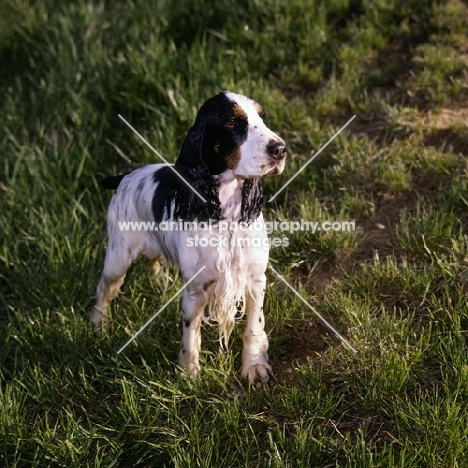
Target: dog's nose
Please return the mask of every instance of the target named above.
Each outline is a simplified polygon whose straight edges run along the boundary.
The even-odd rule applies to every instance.
[[[287,150],[286,146],[282,143],[276,143],[267,146],[267,151],[270,157],[271,157],[276,160],[281,160],[285,158],[287,154]]]

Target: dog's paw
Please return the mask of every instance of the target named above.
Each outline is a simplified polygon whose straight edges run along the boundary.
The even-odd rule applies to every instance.
[[[198,375],[200,370],[200,366],[198,364],[190,362],[185,368],[185,369],[193,379],[196,379]]]
[[[241,377],[249,381],[253,385],[264,383],[268,382],[270,378],[274,377],[272,369],[269,364],[255,364],[248,366],[244,366],[241,373]]]
[[[90,321],[93,326],[97,328],[107,329],[109,325],[109,317],[106,311],[96,306],[94,306],[89,315]]]
[[[200,366],[198,362],[191,360],[186,359],[185,355],[181,355],[179,358],[179,363],[178,368],[182,371],[186,372],[194,379],[196,379],[198,375],[200,370]]]

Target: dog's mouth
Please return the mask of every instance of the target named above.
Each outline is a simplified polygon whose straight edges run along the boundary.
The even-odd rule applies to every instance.
[[[271,163],[271,167],[266,173],[266,175],[278,176],[279,175],[284,171],[285,163],[284,159],[280,161],[276,161]]]
[[[281,174],[282,170],[277,166],[273,167],[267,174],[268,175],[276,176]]]
[[[283,172],[284,168],[277,166],[272,167],[272,168],[260,175],[254,175],[256,176],[251,175],[247,176],[243,175],[236,175],[236,178],[240,180],[253,179],[259,179],[265,176],[266,175],[277,176],[281,174]]]
[[[234,176],[239,180],[252,179],[258,179],[268,175],[277,176],[283,173],[285,166],[285,160],[283,159],[279,161],[270,161],[265,164],[262,164],[259,168],[257,174],[248,174],[238,173],[234,172]]]

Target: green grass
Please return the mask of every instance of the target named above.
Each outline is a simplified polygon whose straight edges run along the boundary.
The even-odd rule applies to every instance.
[[[0,465],[8,467],[265,467],[468,467],[468,344],[467,131],[468,108],[467,7],[464,1],[297,0],[99,1],[4,0],[0,20],[0,452]],[[112,304],[113,326],[106,332],[92,331],[87,321],[104,256],[106,242],[104,217],[111,194],[100,190],[99,178],[158,161],[116,116],[121,113],[167,158],[173,162],[201,103],[224,88],[249,95],[265,104],[269,125],[285,139],[290,151],[286,171],[279,179],[265,179],[265,199],[274,194],[354,113],[357,119],[263,211],[268,220],[356,221],[356,232],[288,233],[290,247],[271,250],[271,262],[359,351],[354,355],[326,330],[311,311],[270,272],[265,306],[271,361],[279,379],[257,391],[239,380],[242,326],[236,327],[228,354],[219,350],[216,330],[204,326],[202,377],[195,382],[176,372],[175,365],[181,333],[179,302],[175,301],[121,356],[115,352],[182,286],[172,268],[167,279],[156,277],[144,262],[133,265],[120,297]]]

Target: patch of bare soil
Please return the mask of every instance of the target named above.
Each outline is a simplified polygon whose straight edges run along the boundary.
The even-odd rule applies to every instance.
[[[373,216],[363,220],[358,224],[363,230],[365,234],[364,238],[360,246],[360,253],[366,257],[373,256],[374,251],[379,251],[379,253],[393,254],[394,248],[392,241],[394,230],[400,220],[401,212],[414,204],[413,198],[406,193],[397,193],[399,194],[385,193],[377,200],[375,212]]]
[[[465,132],[455,131],[456,128],[468,129],[468,102],[462,102],[453,107],[447,108],[418,110],[414,107],[404,107],[399,116],[391,119],[382,111],[367,115],[357,115],[347,130],[357,136],[366,136],[381,146],[390,144],[396,140],[405,139],[417,129],[424,128],[424,134],[423,145],[439,148],[448,148],[456,154],[468,155],[468,138]],[[337,126],[342,126],[349,118],[348,113],[337,116],[333,119]]]
[[[429,121],[435,129],[441,130],[445,130],[451,127],[456,123],[460,123],[466,125],[468,128],[468,103],[466,103],[460,107],[456,108],[444,108],[435,114],[434,115],[431,111],[428,115]]]
[[[456,133],[451,129],[442,129],[440,130],[432,130],[425,135],[424,142],[425,146],[433,146],[437,148],[444,147],[450,149],[453,153],[457,154],[468,155],[468,136],[461,136]]]
[[[398,258],[405,254],[395,244],[395,231],[400,222],[402,211],[415,212],[419,198],[423,197],[428,198],[437,197],[441,189],[447,189],[450,183],[450,177],[444,177],[439,174],[429,172],[416,174],[412,178],[411,185],[411,189],[403,192],[382,194],[377,198],[375,212],[373,216],[361,219],[356,221],[356,225],[361,229],[364,235],[357,252],[357,256],[362,260],[371,259],[377,251],[381,259],[392,254]],[[353,256],[353,261],[356,262],[356,256]]]
[[[323,353],[328,349],[330,340],[335,338],[330,335],[330,331],[322,323],[313,321],[296,319],[286,322],[283,332],[285,336],[284,340],[281,345],[281,355],[273,364],[276,381],[279,385],[288,382],[293,382],[296,377],[295,368],[298,366],[307,364],[308,362],[317,363],[319,362]]]
[[[464,103],[456,108],[442,108],[436,113],[429,112],[424,120],[428,130],[423,142],[427,146],[433,146],[437,148],[445,147],[448,148],[456,154],[468,155],[468,138],[465,132],[457,132],[453,129],[457,127],[468,129],[468,103]]]

